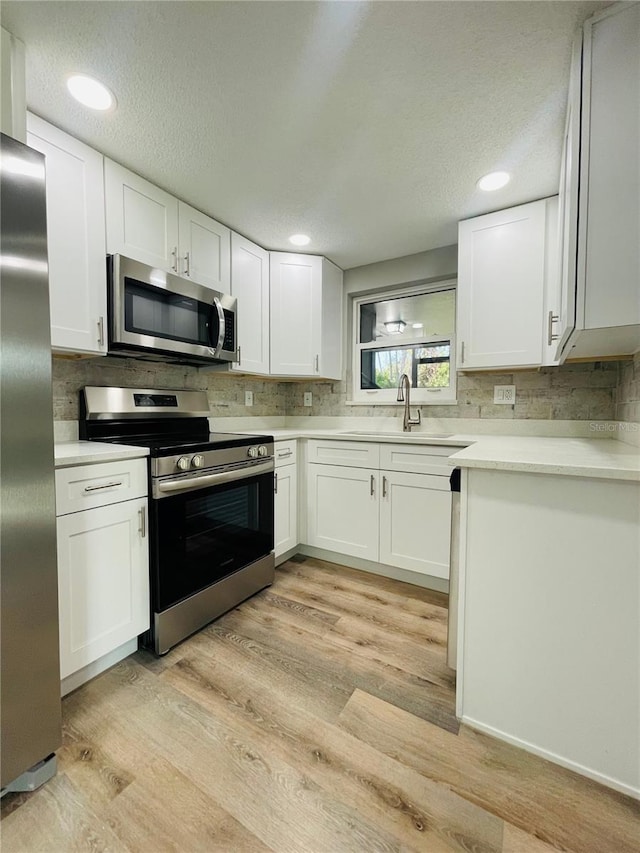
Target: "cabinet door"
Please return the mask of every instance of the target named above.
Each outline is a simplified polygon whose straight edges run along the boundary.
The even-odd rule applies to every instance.
[[[101,354],[106,353],[106,286],[103,157],[97,152],[35,116],[28,114],[28,145],[46,156],[46,182],[51,332],[51,343],[54,350]]]
[[[347,468],[336,466],[309,464],[308,469],[308,544],[321,548],[374,561],[378,561],[378,472],[365,469]]]
[[[380,508],[380,562],[439,578],[449,579],[449,569],[451,497],[448,478],[444,477],[383,471],[382,476],[382,496]]]
[[[299,376],[316,376],[320,374],[320,362],[322,307],[322,257],[285,253],[270,253],[271,313],[271,372],[276,375]]]
[[[461,370],[515,366],[539,366],[541,362],[545,252],[545,221],[546,201],[542,200],[461,222],[459,226],[458,311],[458,330],[460,351],[459,366]]]
[[[581,182],[578,245],[578,321],[582,313],[585,330],[640,325],[640,62],[640,3],[620,3],[606,9],[602,14],[585,25],[581,155]]]
[[[263,374],[268,374],[270,365],[269,304],[269,253],[238,234],[232,232],[231,237],[232,254],[231,263],[231,294],[238,299],[238,363],[232,365],[231,370]]]
[[[569,338],[575,327],[576,321],[576,269],[580,141],[581,84],[582,76],[582,32],[574,42],[561,166],[559,194],[558,229],[560,250],[559,293],[557,302],[558,310],[558,321],[552,330],[557,342],[556,358],[566,357],[568,351],[563,353]]]
[[[147,499],[143,498],[76,513],[59,518],[57,523],[61,678],[65,678],[148,629],[149,625],[149,596],[148,541],[145,530],[146,524]]]
[[[167,271],[178,272],[178,201],[172,196],[135,174],[105,158],[106,233],[107,253],[120,254],[141,262]]]
[[[179,273],[199,284],[227,294],[230,288],[230,255],[231,249],[230,238],[231,230],[183,202],[178,203],[179,226]]]
[[[287,465],[276,469],[274,477],[275,501],[275,556],[277,557],[298,545],[297,524],[297,465]]]
[[[323,378],[342,379],[342,355],[343,333],[342,317],[343,311],[343,271],[325,258],[322,258],[322,315],[319,372]]]

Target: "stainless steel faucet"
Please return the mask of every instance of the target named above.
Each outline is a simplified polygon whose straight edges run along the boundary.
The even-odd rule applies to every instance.
[[[403,424],[403,431],[411,432],[411,426],[421,425],[421,412],[417,408],[417,418],[412,420],[410,410],[410,391],[411,385],[410,380],[407,374],[403,373],[400,378],[398,388],[397,401],[405,403],[404,407]],[[405,388],[406,390],[406,398],[405,395]]]

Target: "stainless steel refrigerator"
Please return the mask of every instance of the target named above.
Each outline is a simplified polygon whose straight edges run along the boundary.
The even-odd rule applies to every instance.
[[[0,668],[1,783],[2,795],[9,790],[31,790],[55,772],[55,751],[61,743],[61,722],[52,397],[44,156],[3,134],[1,138],[0,167]]]

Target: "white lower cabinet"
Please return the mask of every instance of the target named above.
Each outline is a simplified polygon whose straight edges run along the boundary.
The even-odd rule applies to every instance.
[[[57,470],[56,475],[57,501],[59,510],[65,508],[63,494],[67,492],[71,481],[76,482],[80,471],[84,491],[94,500],[102,494],[104,505],[60,515],[57,520],[57,541],[61,679],[65,679],[116,650],[149,628],[149,562],[148,558],[146,477],[144,481],[144,496],[113,502],[116,479],[121,480],[123,469],[129,467],[132,481],[139,481],[138,468],[146,468],[145,460],[134,460],[127,463],[112,463]],[[110,481],[106,475],[111,465],[115,472]],[[95,479],[90,478],[92,466],[97,469]],[[87,674],[86,681],[100,669]]]
[[[316,458],[331,458],[329,441],[310,441],[307,476],[308,545],[441,579],[449,579],[449,567],[451,495],[448,476],[451,469],[444,454],[454,452],[452,448],[334,442],[336,458],[342,457],[347,464],[320,464],[310,461]],[[366,455],[373,459],[379,455],[382,464],[395,464],[402,469],[408,452],[416,467],[437,472],[433,474],[411,473],[400,470],[382,470],[360,467]]]
[[[367,469],[311,464],[308,473],[308,543],[317,547],[373,561],[378,561],[378,473]]]
[[[383,471],[380,510],[380,562],[447,580],[449,576],[450,523],[451,499],[449,482],[446,477]]]
[[[297,529],[297,466],[293,464],[276,469],[275,476],[275,553],[276,558],[290,550],[298,544]]]
[[[61,679],[66,677],[149,629],[149,589],[147,540],[142,535],[148,500],[144,498],[71,514],[58,519],[58,557]]]
[[[297,444],[296,440],[277,441],[274,446],[275,462],[274,485],[274,547],[276,560],[289,552],[299,544],[298,531],[298,505]]]

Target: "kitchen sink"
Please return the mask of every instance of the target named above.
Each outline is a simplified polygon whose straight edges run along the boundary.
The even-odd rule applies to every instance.
[[[381,431],[353,430],[340,433],[342,435],[352,435],[376,437],[377,436],[390,437],[405,438],[409,437],[413,438],[438,439],[443,439],[450,438],[452,434],[430,434],[415,432],[392,431],[388,432]]]

